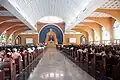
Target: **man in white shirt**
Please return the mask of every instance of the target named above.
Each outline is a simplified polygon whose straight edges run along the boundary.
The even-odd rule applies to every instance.
[[[22,55],[21,57],[20,53],[18,53],[16,48],[13,49],[13,54],[12,54],[14,58],[15,59],[19,57],[20,57],[20,58],[22,62]]]

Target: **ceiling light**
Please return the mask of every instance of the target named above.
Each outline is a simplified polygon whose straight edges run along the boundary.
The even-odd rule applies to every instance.
[[[38,21],[40,22],[45,23],[59,23],[64,21],[60,18],[56,16],[46,16],[42,18]]]

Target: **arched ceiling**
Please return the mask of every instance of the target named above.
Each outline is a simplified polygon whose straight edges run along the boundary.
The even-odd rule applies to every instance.
[[[29,30],[30,29],[27,25],[20,21],[22,20],[19,19],[15,16],[9,11],[1,5],[1,0],[0,1],[0,36],[4,35],[4,33],[8,34],[10,33],[6,32],[10,30],[12,32],[18,28],[22,28],[23,30],[22,26],[26,26]],[[8,39],[8,36],[7,37]]]
[[[116,18],[120,15],[117,16],[115,15],[120,13],[120,0],[0,0],[0,16],[1,18],[7,16],[11,17],[15,16],[16,17],[9,20],[8,18],[7,21],[8,22],[19,22],[21,21],[29,27],[30,29],[35,30],[37,30],[36,29],[35,25],[37,21],[38,21],[42,18],[46,16],[55,16],[59,17],[66,22],[67,25],[65,26],[68,31],[73,27],[81,22],[92,22],[97,23],[96,21],[92,20],[87,20],[86,16],[87,17],[102,18],[107,18],[112,17],[112,18],[120,20],[120,16],[119,18]],[[3,20],[2,20],[0,24],[4,23],[6,20],[7,19]],[[104,11],[100,9],[105,9]],[[99,9],[101,10],[98,10]]]
[[[65,21],[66,24],[72,24],[66,28],[71,28],[71,27],[76,25],[83,20],[99,7],[104,3],[104,0],[4,0],[3,5],[4,6],[9,10],[13,12],[14,15],[18,16],[21,20],[26,21],[25,23],[30,25],[28,26],[31,26],[35,28],[35,26],[34,26],[38,20],[40,20],[42,17],[47,16],[57,16],[61,18]]]

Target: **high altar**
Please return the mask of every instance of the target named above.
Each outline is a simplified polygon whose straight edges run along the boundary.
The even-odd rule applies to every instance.
[[[46,35],[45,43],[47,44],[47,47],[52,47],[50,48],[56,47],[56,46],[58,43],[56,35],[52,29],[50,29],[50,30]]]

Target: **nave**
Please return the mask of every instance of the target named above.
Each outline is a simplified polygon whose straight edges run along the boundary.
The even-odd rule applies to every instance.
[[[120,14],[120,0],[0,0],[0,80],[58,80],[94,80],[92,79],[101,80],[120,80]]]
[[[35,69],[30,75],[28,80],[96,80],[92,77],[87,73],[80,68],[68,59],[57,50],[54,48],[49,48],[43,53],[43,57],[42,58]]]

